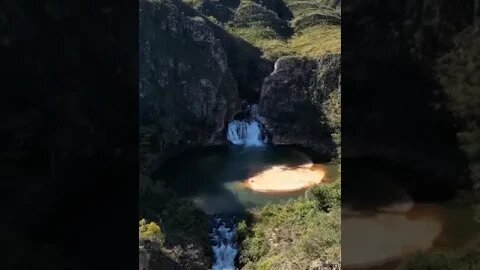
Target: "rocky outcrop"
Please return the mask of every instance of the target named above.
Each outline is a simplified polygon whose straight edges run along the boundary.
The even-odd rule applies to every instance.
[[[226,54],[220,42],[215,36],[212,28],[206,20],[198,15],[194,10],[180,2],[153,0],[140,1],[140,73],[139,92],[140,124],[143,129],[144,146],[149,149],[144,151],[148,154],[169,152],[173,149],[213,142],[215,134],[222,131],[223,125],[236,111],[239,104],[239,97],[236,83],[228,67]],[[148,167],[148,157],[144,156],[143,164]]]
[[[147,249],[143,246],[139,246],[139,270],[186,270],[176,262],[166,256],[158,250],[153,250]]]
[[[209,269],[210,261],[205,260],[205,256],[201,253],[201,251],[191,246],[187,249],[176,246],[171,248],[161,247],[157,244],[147,241],[141,241],[139,248],[139,270],[205,270]]]
[[[264,80],[260,101],[260,119],[271,135],[273,144],[293,144],[311,148],[330,158],[337,157],[340,129],[340,55],[327,55],[315,60],[293,57],[283,57],[277,60],[273,73]]]
[[[221,138],[224,126],[239,110],[240,99],[247,99],[258,94],[262,78],[271,71],[271,64],[260,58],[262,52],[246,43],[233,37],[220,27],[206,19],[198,12],[180,1],[172,0],[142,0],[140,4],[140,67],[139,90],[141,166],[144,173],[149,173],[164,157],[177,151],[200,145],[213,144],[217,138]]]
[[[210,21],[196,10],[178,0],[141,0],[140,5],[140,74],[139,80],[140,138],[140,161],[142,172],[148,174],[166,157],[176,152],[199,146],[223,142],[224,125],[240,110],[241,100],[256,101],[263,78],[271,72],[273,64],[261,58],[261,51],[242,40],[232,36],[221,27]],[[233,1],[224,4],[234,5],[238,4]],[[196,8],[201,9],[202,5]]]

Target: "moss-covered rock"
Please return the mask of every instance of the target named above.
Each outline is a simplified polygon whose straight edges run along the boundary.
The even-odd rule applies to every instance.
[[[293,30],[291,29],[287,22],[279,18],[279,17],[275,12],[255,3],[249,3],[242,5],[235,11],[234,18],[232,24],[236,27],[268,27],[274,30],[279,36],[287,37],[293,34]]]

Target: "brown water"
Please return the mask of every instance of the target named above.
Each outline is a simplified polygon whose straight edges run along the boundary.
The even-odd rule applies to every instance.
[[[375,211],[369,212],[352,212],[346,211],[342,217],[342,259],[343,269],[352,270],[388,270],[401,269],[402,263],[417,251],[452,250],[467,244],[476,234],[480,233],[480,225],[473,220],[473,211],[468,205],[438,204],[414,204],[411,209],[403,213],[398,213]]]

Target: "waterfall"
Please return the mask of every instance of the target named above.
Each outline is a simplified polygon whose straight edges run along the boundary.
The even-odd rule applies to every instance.
[[[237,238],[235,225],[228,226],[221,218],[215,218],[213,226],[213,232],[210,234],[213,245],[212,247],[214,254],[214,262],[211,270],[238,270],[235,266],[235,260],[238,250],[236,242],[236,238]]]
[[[249,121],[245,121],[233,120],[228,125],[228,130],[227,139],[232,143],[236,145],[255,146],[262,146],[264,143],[262,139],[262,132],[260,126],[258,122],[253,120]]]
[[[248,119],[240,120],[234,120],[228,123],[228,127],[227,140],[236,145],[253,146],[263,146],[266,141],[266,138],[262,139],[262,129],[260,123],[256,119],[258,115],[258,109],[256,104],[252,104],[246,106],[245,113]]]

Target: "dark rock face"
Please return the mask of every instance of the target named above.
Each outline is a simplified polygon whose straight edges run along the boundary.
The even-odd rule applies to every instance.
[[[212,24],[212,27],[216,36],[219,40],[226,54],[228,61],[227,63],[237,83],[240,98],[251,103],[257,103],[262,85],[263,79],[271,73],[273,69],[273,63],[262,58],[262,52],[257,48],[248,43],[242,39],[234,37],[224,30],[222,27]]]
[[[139,251],[139,270],[186,270],[181,265],[167,257],[159,250],[154,250],[150,249],[140,248]]]
[[[217,19],[218,21],[223,23],[232,20],[235,9],[239,6],[240,2],[239,0],[231,0],[227,1],[221,0],[208,0],[202,2],[196,9],[200,11],[203,14],[207,16],[211,16]]]
[[[169,248],[163,248],[163,251],[158,244],[148,241],[142,241],[139,250],[139,270],[204,270],[209,269],[209,265],[210,263],[205,260],[205,257],[199,250],[192,247],[185,249],[177,247]],[[168,256],[163,252],[166,252],[170,255]]]
[[[177,152],[196,146],[212,144],[223,139],[223,127],[240,109],[241,99],[252,101],[258,100],[262,79],[272,71],[272,63],[262,59],[260,51],[244,41],[232,36],[221,27],[207,20],[193,8],[178,0],[142,0],[140,4],[140,81],[139,85],[140,97],[140,146],[141,168],[144,173],[148,174],[166,157]],[[224,4],[237,4],[233,1]]]
[[[340,87],[340,55],[327,55],[321,58],[314,60],[292,57],[283,57],[276,62],[274,72],[265,79],[262,89],[260,101],[260,112],[261,120],[272,135],[272,141],[276,144],[296,144],[311,148],[330,158],[337,156],[337,145],[334,141],[334,134],[340,134],[340,113],[339,109]]]
[[[453,34],[459,31],[472,20],[467,16],[458,16],[458,14],[473,14],[470,10],[474,1],[397,1],[389,2],[372,0],[345,3],[343,7],[342,26],[349,30],[342,34],[342,44],[356,44],[352,47],[344,46],[342,50],[343,87],[347,89],[342,96],[343,158],[374,158],[413,168],[419,173],[419,179],[412,179],[407,185],[418,194],[431,194],[431,199],[449,196],[458,186],[466,184],[461,178],[464,173],[464,159],[458,149],[454,120],[450,112],[433,105],[444,102],[432,71],[433,61],[450,47]],[[343,167],[347,169],[350,165],[343,162]]]
[[[210,24],[192,9],[179,2],[169,1],[152,1],[140,1],[140,80],[139,84],[140,98],[140,120],[142,127],[150,127],[150,135],[146,134],[149,145],[148,152],[165,153],[184,146],[212,143],[215,135],[222,130],[224,123],[230,119],[237,110],[240,103],[236,83],[228,66],[226,53],[220,42],[216,37]]]

